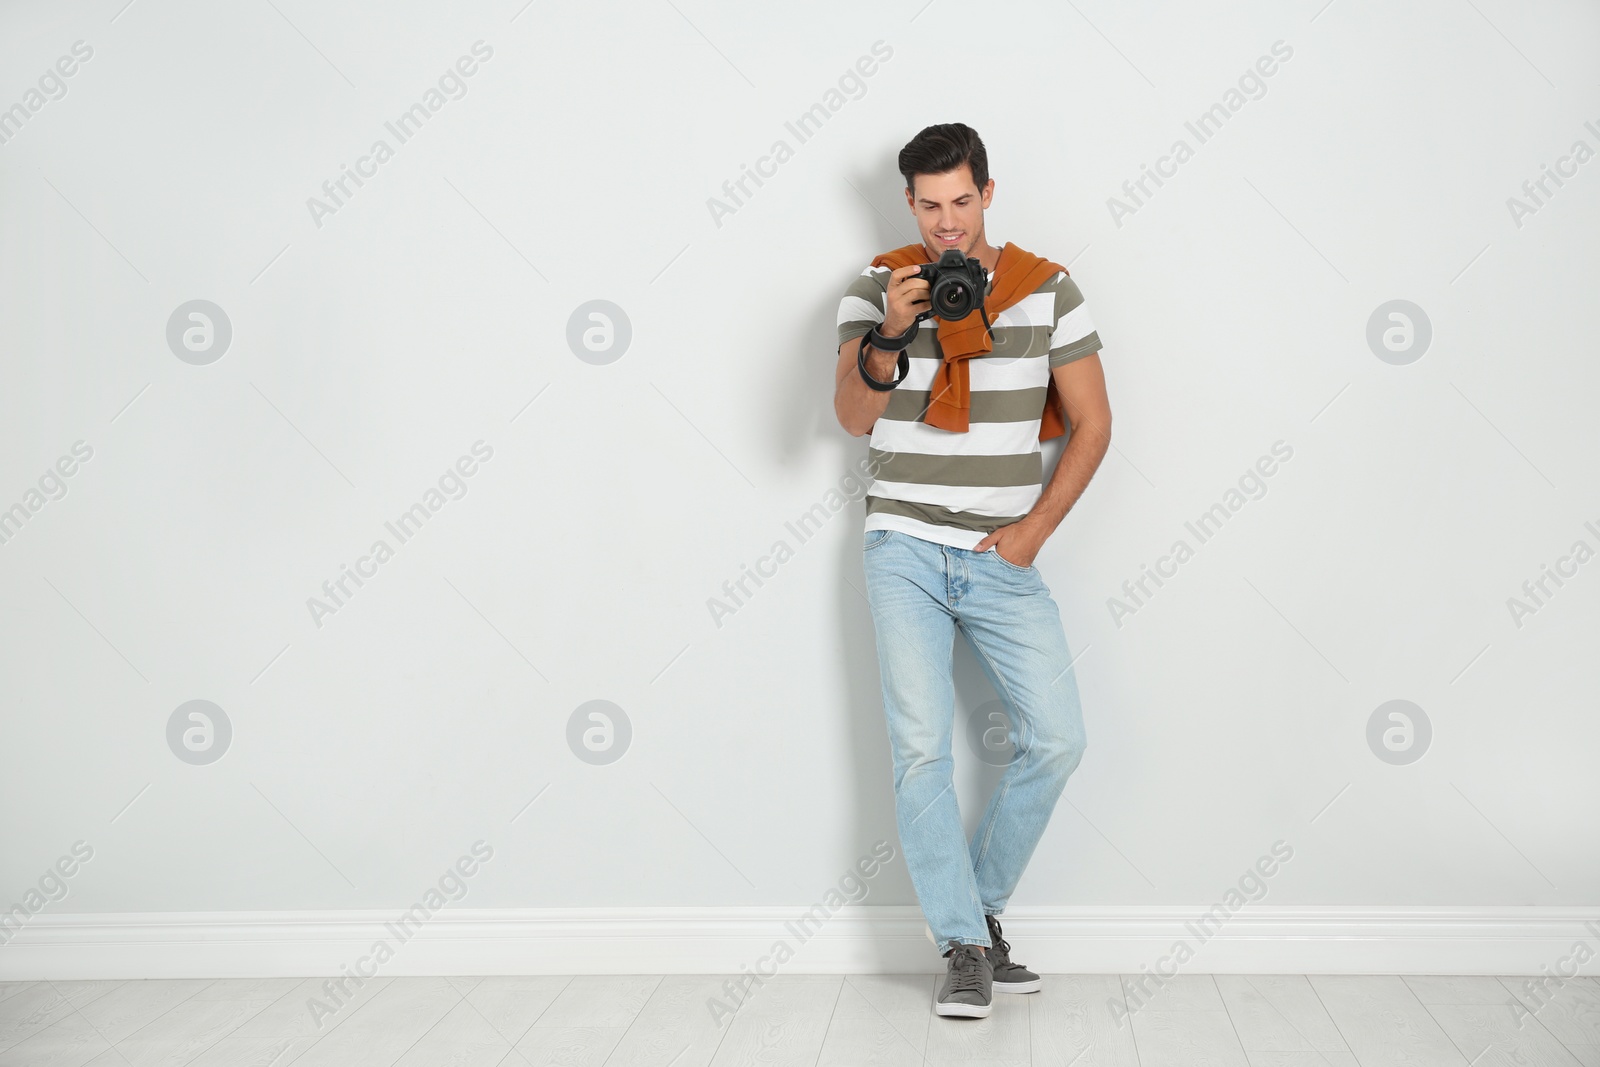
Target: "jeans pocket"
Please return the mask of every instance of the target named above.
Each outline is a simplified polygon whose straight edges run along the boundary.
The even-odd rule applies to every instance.
[[[1010,562],[1000,555],[996,546],[991,546],[987,553],[993,555],[1001,564],[1010,569],[1019,573],[1027,574],[1031,574],[1034,570],[1033,566],[1023,567]]]
[[[892,531],[884,529],[865,531],[864,538],[864,551],[872,549],[877,547],[887,540]]]

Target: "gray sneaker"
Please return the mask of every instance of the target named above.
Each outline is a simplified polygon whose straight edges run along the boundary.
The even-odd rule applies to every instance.
[[[1040,976],[1023,966],[1012,961],[1009,956],[1009,943],[1002,937],[1000,923],[995,915],[986,915],[987,924],[992,946],[989,950],[988,957],[992,965],[994,990],[998,992],[1015,993],[1026,993],[1038,991],[1043,986]]]
[[[949,960],[946,978],[938,993],[935,1008],[936,1014],[943,1016],[976,1017],[987,1017],[992,1009],[993,966],[980,947],[951,940],[946,955]]]

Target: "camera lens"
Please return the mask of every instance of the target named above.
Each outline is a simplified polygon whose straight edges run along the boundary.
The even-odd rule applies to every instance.
[[[934,283],[931,300],[936,313],[939,317],[951,320],[958,320],[966,317],[978,304],[970,284],[959,278],[946,275]]]

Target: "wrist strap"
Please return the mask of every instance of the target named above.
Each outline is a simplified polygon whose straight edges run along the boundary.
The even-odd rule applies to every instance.
[[[865,360],[865,350],[868,344],[870,333],[862,335],[858,350],[858,369],[862,378],[868,386],[877,391],[888,391],[893,389],[907,378],[909,371],[909,357],[902,347],[898,358],[898,376],[894,381],[885,383],[877,380],[867,372]]]
[[[876,349],[886,352],[898,352],[907,347],[916,337],[923,316],[919,316],[905,332],[892,338],[882,333],[879,329],[879,324],[874,324],[869,331],[867,336],[870,344]]]

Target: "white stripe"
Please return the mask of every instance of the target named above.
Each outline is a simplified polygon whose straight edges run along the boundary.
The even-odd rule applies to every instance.
[[[889,452],[950,456],[1024,455],[1039,452],[1040,419],[1009,423],[970,423],[967,432],[949,431],[920,422],[907,422],[880,418],[875,424],[870,439],[870,447]]]
[[[1051,335],[1050,348],[1054,350],[1061,349],[1081,340],[1096,330],[1085,301],[1062,317]]]
[[[1001,312],[991,320],[991,326],[1034,326],[1051,327],[1055,325],[1054,309],[1055,305],[1055,295],[1051,292],[1030,294],[1014,305]]]
[[[841,325],[847,322],[858,321],[882,322],[885,314],[882,308],[875,303],[858,296],[848,295],[841,299],[836,325]]]
[[[896,482],[875,479],[868,491],[870,495],[991,516],[1024,515],[1042,494],[1042,485],[993,487],[975,486],[946,486],[937,484]]]
[[[1006,357],[986,356],[969,359],[969,392],[1035,388],[1047,386],[1049,370],[1045,351],[1029,356]],[[900,388],[922,390],[929,390],[943,361],[929,358],[909,359],[910,365],[906,380]]]
[[[900,532],[939,544],[970,550],[987,535],[980,531],[971,531],[955,527],[930,524],[911,517],[884,513],[867,515],[865,531],[884,529]]]

